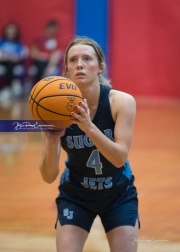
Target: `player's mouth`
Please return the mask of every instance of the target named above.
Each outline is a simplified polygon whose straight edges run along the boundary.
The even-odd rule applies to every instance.
[[[78,76],[84,76],[86,75],[82,72],[79,72],[75,75]]]

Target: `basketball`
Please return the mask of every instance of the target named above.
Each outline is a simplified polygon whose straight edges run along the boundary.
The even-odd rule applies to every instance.
[[[71,112],[79,113],[74,106],[79,104],[80,101],[82,101],[82,96],[78,86],[69,79],[61,76],[49,76],[39,81],[32,89],[29,96],[29,105],[30,111],[32,115],[35,120],[40,121],[45,125],[53,125],[53,129],[58,130],[64,129],[72,124],[70,120],[75,118],[71,116]]]

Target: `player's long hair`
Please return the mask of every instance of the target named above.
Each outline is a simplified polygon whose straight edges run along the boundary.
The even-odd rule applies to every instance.
[[[103,70],[103,73],[99,74],[99,83],[100,83],[109,87],[111,87],[110,81],[107,77],[107,67],[105,61],[105,59],[103,51],[98,43],[92,39],[91,39],[87,37],[81,37],[77,36],[70,42],[65,52],[64,59],[64,71],[63,75],[66,77],[68,77],[67,74],[67,56],[70,48],[75,45],[80,44],[85,45],[89,45],[89,46],[93,47],[93,48],[95,52],[99,63],[99,67]]]

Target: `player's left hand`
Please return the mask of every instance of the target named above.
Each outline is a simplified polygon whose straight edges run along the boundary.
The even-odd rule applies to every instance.
[[[77,104],[75,107],[79,112],[79,114],[77,114],[73,112],[71,114],[75,119],[70,121],[74,124],[77,124],[81,130],[85,132],[90,129],[90,128],[92,124],[92,122],[90,116],[90,112],[88,107],[87,100],[85,99],[83,99],[83,101],[79,103],[81,104],[78,106]]]

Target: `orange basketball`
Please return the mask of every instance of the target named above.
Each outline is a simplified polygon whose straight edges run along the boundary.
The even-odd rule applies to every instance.
[[[82,101],[82,96],[80,91],[76,84],[69,79],[61,76],[50,76],[41,80],[33,87],[29,96],[29,107],[32,115],[35,120],[43,122],[46,125],[53,124],[53,128],[58,130],[63,129],[71,125],[70,120],[75,118],[71,116],[71,112],[79,113],[74,106],[79,104],[80,101]]]

